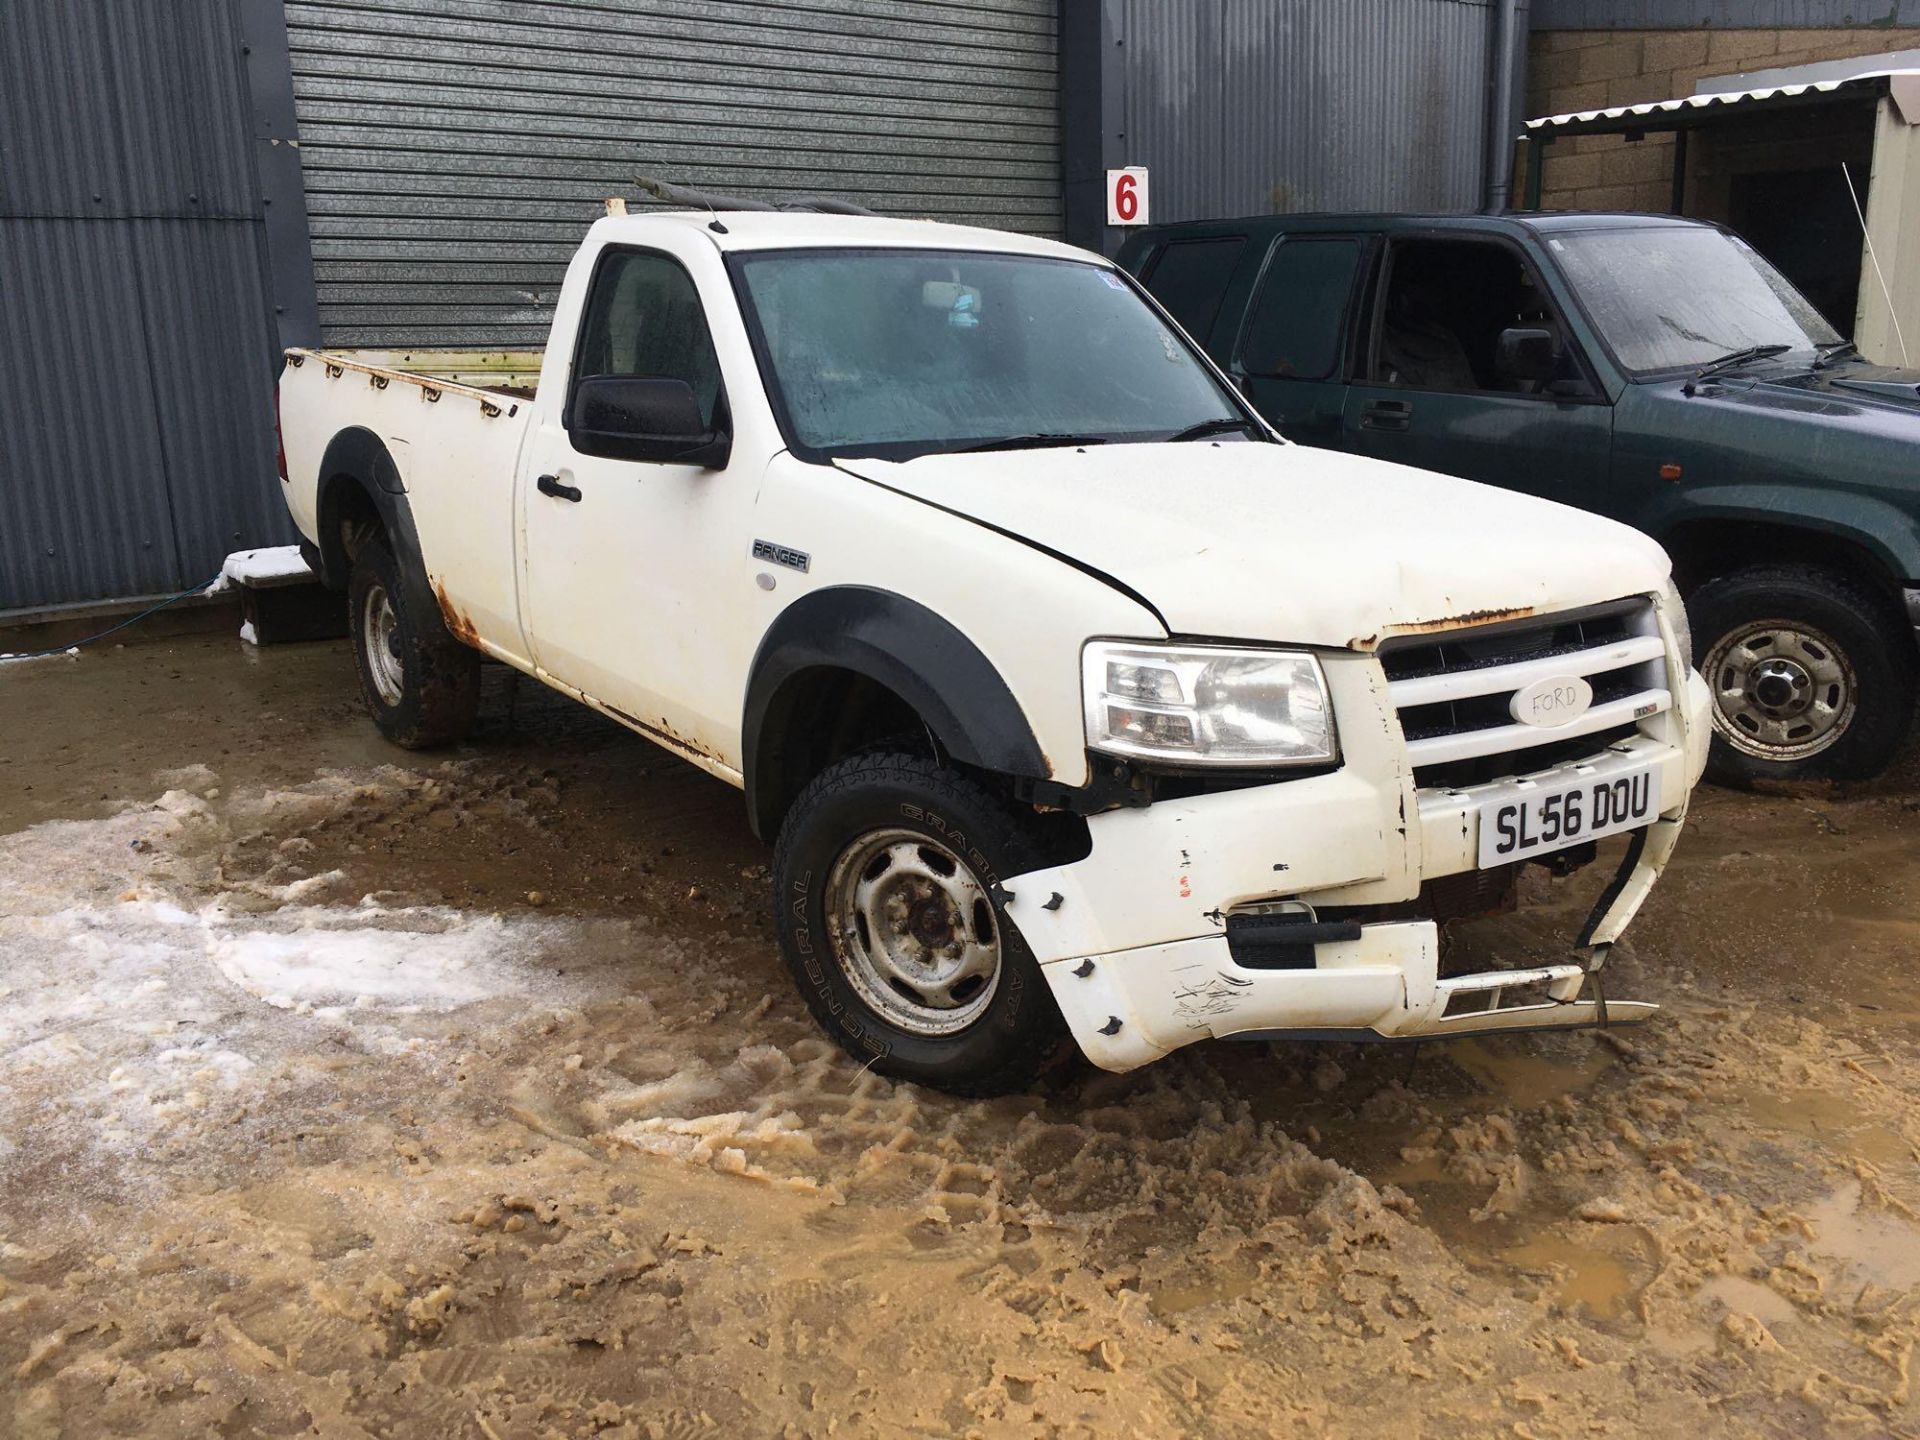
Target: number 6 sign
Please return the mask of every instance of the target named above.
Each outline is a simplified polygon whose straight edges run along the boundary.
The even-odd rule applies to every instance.
[[[1144,167],[1121,168],[1106,171],[1107,193],[1107,224],[1117,226],[1149,224],[1149,203],[1148,170]]]

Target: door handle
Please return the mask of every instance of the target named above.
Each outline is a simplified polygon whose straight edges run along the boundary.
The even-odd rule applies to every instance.
[[[577,487],[561,483],[556,475],[542,475],[537,478],[536,487],[541,494],[577,503],[582,499],[582,491]]]
[[[1360,425],[1362,429],[1389,431],[1404,431],[1408,429],[1412,411],[1411,402],[1402,400],[1377,400],[1366,403],[1361,410]]]

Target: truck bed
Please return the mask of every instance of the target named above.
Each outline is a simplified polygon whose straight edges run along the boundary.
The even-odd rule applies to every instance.
[[[514,488],[518,458],[532,418],[540,361],[539,353],[491,350],[331,350],[290,348],[278,390],[280,423],[289,479],[286,499],[296,524],[309,542],[320,543],[321,496],[330,447],[350,433],[376,437],[393,467],[420,548],[419,562],[450,627],[476,644],[500,654],[523,655],[517,609]]]
[[[456,350],[415,349],[402,351],[365,349],[318,350],[297,348],[288,351],[289,357],[314,358],[323,363],[329,376],[352,371],[390,382],[398,379],[430,391],[456,391],[482,398],[504,396],[515,402],[531,399],[536,393],[542,358],[542,351]]]

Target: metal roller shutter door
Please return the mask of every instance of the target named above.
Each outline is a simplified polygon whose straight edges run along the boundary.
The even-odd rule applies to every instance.
[[[515,346],[541,343],[568,257],[608,194],[634,196],[638,173],[770,198],[827,193],[891,214],[951,218],[1053,236],[1062,228],[1054,0],[346,0],[289,0],[286,9],[323,337],[340,345]]]

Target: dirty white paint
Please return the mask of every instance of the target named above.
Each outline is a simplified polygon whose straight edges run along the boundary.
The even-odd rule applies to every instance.
[[[740,784],[741,709],[756,649],[780,610],[817,588],[859,585],[902,594],[951,620],[985,653],[1020,704],[1058,781],[1088,779],[1079,655],[1090,638],[1205,637],[1319,647],[1340,734],[1342,768],[1324,776],[1095,817],[1091,857],[1019,886],[1064,897],[1052,912],[1023,901],[1012,914],[1042,960],[1083,1048],[1119,1069],[1202,1035],[1266,1028],[1438,1029],[1432,925],[1369,926],[1350,965],[1331,953],[1320,970],[1189,985],[1172,976],[1173,956],[1225,958],[1219,913],[1248,899],[1308,895],[1325,904],[1410,900],[1424,879],[1474,868],[1478,796],[1417,791],[1411,755],[1373,649],[1391,635],[1450,630],[1662,593],[1670,566],[1657,544],[1619,524],[1534,498],[1379,462],[1282,444],[1135,444],[807,464],[788,451],[769,404],[723,258],[728,251],[820,245],[961,249],[1109,263],[1049,241],[941,225],[820,214],[728,214],[721,234],[705,214],[616,216],[596,222],[568,272],[535,395],[460,383],[524,361],[441,355],[450,378],[348,356],[303,352],[281,387],[292,514],[311,539],[320,456],[336,433],[363,426],[398,452],[427,570],[456,634]],[[724,471],[598,459],[573,450],[561,414],[587,286],[602,250],[643,244],[678,259],[703,297],[733,422],[731,460]],[[1685,660],[1654,600],[1635,657],[1653,678],[1629,708],[1641,723],[1633,763],[1653,767],[1666,821],[1676,828],[1706,744]],[[1109,1018],[1059,975],[1063,962],[1098,954],[1120,979],[1100,981],[1141,1023],[1119,1043],[1098,1033]],[[810,556],[776,591],[761,585],[755,543],[764,539]],[[1622,903],[1630,916],[1670,847],[1651,845]],[[583,492],[578,504],[537,492],[542,474]]]

